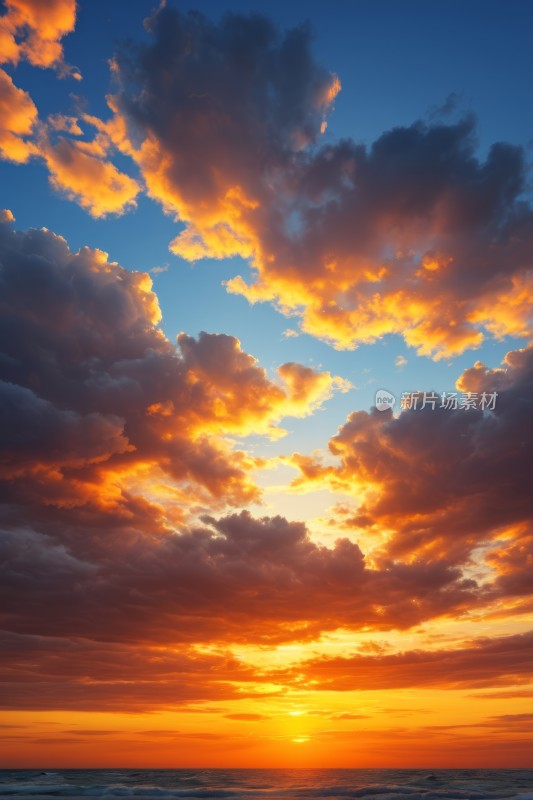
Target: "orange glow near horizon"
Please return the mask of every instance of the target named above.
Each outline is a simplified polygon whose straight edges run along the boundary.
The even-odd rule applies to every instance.
[[[200,705],[187,709],[137,714],[74,712],[11,712],[2,717],[10,731],[3,746],[3,765],[13,767],[69,768],[124,767],[169,768],[187,767],[322,768],[379,768],[522,767],[527,763],[530,741],[528,732],[505,727],[498,718],[521,713],[524,707],[524,698],[497,698],[487,702],[481,692],[404,690],[395,692],[317,693],[308,693],[304,698],[307,710],[297,713],[285,710],[291,701],[225,701],[223,710]]]
[[[454,688],[454,676],[450,671],[449,686],[431,686],[431,666],[424,670],[420,686],[333,691],[319,688],[321,678],[313,674],[313,659],[326,658],[325,667],[354,650],[374,654],[376,671],[385,655],[385,642],[374,634],[361,634],[359,639],[348,630],[312,643],[264,648],[234,647],[235,663],[252,668],[252,683],[227,676],[229,684],[219,684],[214,698],[207,702],[192,702],[183,705],[150,701],[141,714],[133,710],[146,687],[134,680],[129,687],[115,685],[121,697],[119,705],[132,706],[132,711],[55,710],[51,711],[7,711],[3,717],[3,767],[100,767],[193,768],[197,767],[312,768],[395,768],[518,767],[526,765],[530,744],[527,708],[531,706],[533,684],[520,681],[501,690],[484,685]],[[447,639],[449,651],[468,647],[469,636],[491,630],[491,624],[443,621],[442,625],[389,639],[390,654],[399,653],[408,644],[411,651],[440,653]],[[205,658],[221,653],[218,645],[196,648]],[[519,632],[532,624],[530,615],[514,628]],[[180,650],[160,648],[161,654]],[[156,657],[147,655],[149,664]]]

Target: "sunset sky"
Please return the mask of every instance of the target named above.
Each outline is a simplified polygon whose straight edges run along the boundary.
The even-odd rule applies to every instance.
[[[0,767],[530,767],[533,726],[533,207],[531,203],[533,4],[519,0],[284,0],[167,0],[16,0],[3,0],[0,27],[0,427],[1,556]],[[378,389],[395,395],[392,409],[375,408]],[[416,409],[400,401],[418,391]]]

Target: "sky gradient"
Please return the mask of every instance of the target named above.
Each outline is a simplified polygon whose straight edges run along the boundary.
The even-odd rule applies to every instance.
[[[1,557],[0,767],[306,767],[524,767],[530,765],[533,718],[532,476],[533,426],[531,132],[532,4],[521,2],[237,2],[97,2],[5,0],[0,18],[0,267]],[[394,405],[381,411],[379,390],[393,393]]]

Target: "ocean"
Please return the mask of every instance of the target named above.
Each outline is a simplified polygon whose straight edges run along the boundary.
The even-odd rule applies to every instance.
[[[226,798],[234,800],[317,800],[321,798],[347,800],[459,800],[533,800],[533,770],[510,769],[491,770],[483,769],[468,770],[320,769],[173,769],[157,770],[110,769],[81,770],[59,769],[55,770],[0,770],[0,797],[35,798],[57,797],[130,798]]]

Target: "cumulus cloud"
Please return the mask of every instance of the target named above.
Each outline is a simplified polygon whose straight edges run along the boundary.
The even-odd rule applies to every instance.
[[[42,125],[37,147],[50,168],[52,185],[96,217],[132,209],[141,186],[186,228],[171,243],[171,251],[189,260],[242,256],[250,261],[255,277],[248,285],[238,274],[227,282],[227,289],[255,301],[272,301],[281,312],[300,317],[300,329],[343,349],[372,342],[389,333],[399,334],[420,354],[436,358],[449,357],[479,346],[486,337],[531,335],[531,208],[524,198],[526,171],[524,151],[505,143],[496,143],[483,161],[477,155],[474,118],[469,117],[454,123],[421,122],[387,131],[367,148],[350,139],[322,146],[325,121],[340,90],[340,80],[314,61],[308,25],[281,34],[264,16],[228,14],[216,25],[197,12],[186,15],[162,5],[146,23],[153,42],[139,46],[123,45],[111,61],[115,92],[107,98],[113,114],[108,122],[86,113],[80,116],[98,131],[91,142],[71,138],[80,132],[79,119]],[[27,121],[24,130],[3,134],[18,161],[30,157],[20,136],[30,133],[35,120]],[[131,157],[141,172],[141,182],[120,171],[111,161],[114,147]],[[58,10],[70,3],[58,0]]]
[[[75,201],[93,216],[97,218],[112,214],[121,214],[136,207],[136,200],[140,187],[136,180],[118,169],[108,158],[111,144],[107,137],[96,138],[91,142],[68,138],[59,132],[75,136],[83,134],[76,117],[55,114],[45,122],[39,121],[37,108],[29,94],[16,86],[6,72],[0,69],[0,157],[19,163],[26,162],[32,157],[38,158],[45,162],[49,170],[51,186],[67,198]]]
[[[225,442],[224,435],[244,436],[252,432],[280,436],[279,420],[290,414],[301,416],[310,413],[337,388],[346,388],[340,379],[293,364],[281,365],[278,381],[271,381],[253,357],[243,351],[237,339],[227,335],[202,333],[197,341],[182,333],[175,348],[157,326],[161,313],[148,274],[131,272],[108,260],[105,253],[85,248],[72,254],[64,240],[46,230],[15,233],[5,223],[0,227],[1,283],[0,324],[3,345],[0,366],[3,406],[11,424],[4,430],[2,473],[14,491],[19,484],[46,503],[71,504],[90,502],[127,507],[126,486],[153,480],[150,496],[156,497],[160,485],[169,480],[180,497],[177,484],[190,487],[190,498],[213,496],[236,503],[259,496],[247,473],[257,463]]]
[[[301,316],[301,329],[345,349],[397,332],[419,353],[436,358],[449,357],[480,345],[484,337],[531,334],[531,207],[522,199],[527,177],[523,150],[504,143],[495,144],[483,161],[476,154],[475,123],[471,117],[452,124],[420,122],[386,132],[367,149],[351,140],[320,146],[325,119],[340,88],[340,81],[313,61],[309,29],[305,26],[281,35],[263,16],[228,15],[217,25],[197,13],[186,15],[162,6],[148,21],[152,44],[119,50],[112,64],[118,90],[108,99],[115,116],[108,122],[90,120],[138,164],[150,195],[187,225],[171,244],[172,251],[187,259],[239,255],[250,260],[257,276],[250,285],[237,275],[227,283],[229,291],[243,294],[252,302],[269,300],[285,313]]]
[[[338,79],[316,64],[309,51],[310,33],[306,27],[292,30],[283,38],[266,18],[259,16],[226,15],[218,26],[196,12],[185,15],[164,6],[147,22],[155,44],[142,50],[139,57],[125,49],[116,55],[112,72],[121,85],[140,80],[139,92],[120,91],[110,102],[119,114],[107,129],[140,166],[150,194],[189,225],[173,242],[171,250],[192,260],[207,255],[222,257],[237,254],[252,255],[256,247],[257,234],[253,218],[269,213],[263,207],[264,191],[257,178],[264,170],[281,189],[288,154],[298,152],[319,137],[324,117],[340,87]]]
[[[296,454],[288,460],[300,470],[294,485],[305,490],[325,484],[356,498],[359,506],[352,513],[345,511],[345,524],[363,535],[376,534],[374,556],[383,565],[417,558],[443,564],[467,564],[471,556],[486,568],[485,600],[514,597],[515,611],[527,610],[531,588],[528,575],[533,555],[533,540],[530,521],[533,511],[528,475],[532,447],[530,418],[533,413],[533,346],[508,353],[501,367],[489,370],[481,361],[465,371],[457,381],[457,388],[479,401],[482,396],[497,395],[493,411],[442,408],[438,399],[436,407],[411,408],[394,417],[391,411],[353,412],[328,445],[338,462],[326,465],[317,458]]]
[[[0,403],[4,421],[0,466],[6,611],[2,624],[11,631],[101,637],[104,618],[108,637],[151,637],[154,641],[211,639],[223,631],[241,641],[253,636],[283,641],[299,632],[304,638],[348,622],[404,627],[453,608],[457,614],[471,600],[473,584],[455,570],[419,566],[385,575],[366,568],[360,548],[344,539],[329,549],[313,544],[304,525],[278,517],[256,520],[248,513],[205,519],[205,526],[186,527],[184,520],[207,508],[216,510],[259,498],[249,471],[262,463],[224,439],[260,433],[279,436],[278,421],[288,414],[301,416],[311,412],[336,388],[346,388],[339,379],[291,362],[281,366],[274,382],[231,335],[202,333],[197,339],[181,333],[175,348],[159,330],[160,311],[147,274],[126,271],[100,251],[84,248],[73,254],[63,239],[46,230],[13,233],[7,212],[0,230]],[[427,599],[428,580],[436,591]],[[421,596],[417,606],[412,603],[413,593]]]
[[[60,408],[39,397],[30,389],[0,380],[0,412],[5,425],[5,432],[2,437],[3,455],[1,473],[4,477],[14,478],[26,470],[28,465],[38,458],[40,467],[80,466],[108,459],[112,454],[126,452],[131,448],[123,432],[124,420],[116,416],[93,413],[81,415],[77,412]]]
[[[330,548],[314,544],[303,524],[289,522],[281,517],[255,519],[247,512],[205,520],[204,526],[166,528],[151,510],[131,504],[128,519],[109,512],[91,515],[91,509],[44,507],[20,510],[12,497],[3,516],[2,555],[4,566],[2,627],[13,632],[96,639],[151,642],[155,644],[216,641],[223,634],[225,642],[278,642],[314,638],[323,631],[352,626],[365,626],[379,629],[408,628],[424,620],[451,613],[458,615],[477,604],[476,583],[462,579],[461,570],[421,563],[393,567],[382,571],[369,568],[358,546],[343,538]]]
[[[242,351],[237,340],[231,336],[220,334],[215,337],[202,333],[198,339],[180,333],[178,343],[188,371],[189,381],[197,390],[194,407],[191,411],[201,425],[220,432],[244,434],[261,433],[277,438],[285,433],[274,421],[285,415],[299,417],[307,416],[320,406],[336,390],[347,392],[352,386],[349,382],[328,372],[320,372],[293,362],[284,363],[276,370],[280,381],[276,384],[269,380],[265,371],[257,365],[256,359]],[[223,402],[220,393],[221,388],[225,388],[234,401],[231,405]],[[212,409],[213,419],[210,426],[208,419],[207,405]]]

